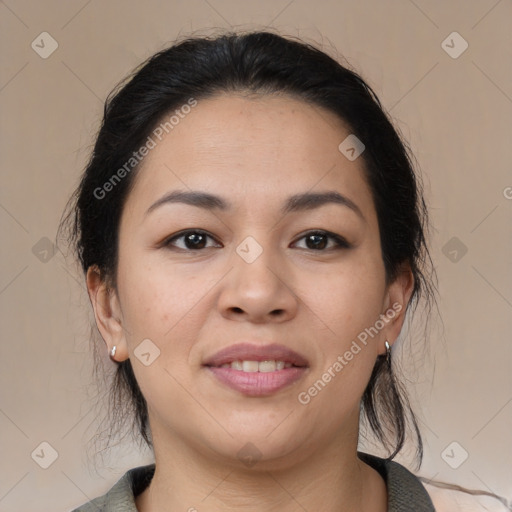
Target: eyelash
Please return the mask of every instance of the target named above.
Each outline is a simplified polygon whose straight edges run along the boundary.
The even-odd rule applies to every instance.
[[[302,235],[297,241],[302,240],[310,236],[318,235],[320,236],[324,236],[334,241],[335,245],[336,246],[325,249],[314,249],[304,248],[307,250],[315,252],[324,252],[332,250],[347,249],[353,247],[342,237],[329,231],[321,230],[311,230]],[[196,249],[174,247],[172,242],[181,239],[190,234],[199,234],[215,240],[215,238],[207,232],[200,229],[188,229],[171,236],[162,242],[161,246],[169,248],[172,250],[175,249],[188,252],[197,252],[211,247]]]

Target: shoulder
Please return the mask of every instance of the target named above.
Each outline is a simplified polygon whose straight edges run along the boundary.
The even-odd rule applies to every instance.
[[[389,501],[389,512],[409,511],[411,503],[415,505],[415,512],[480,512],[484,510],[490,512],[510,512],[512,507],[506,504],[504,499],[488,495],[482,492],[439,482],[430,481],[415,475],[405,467],[397,462],[358,452],[360,458],[379,472],[385,480],[388,489]]]
[[[380,473],[386,483],[388,494],[388,508],[389,512],[401,512],[410,511],[411,504],[414,504],[414,508],[415,512],[436,512],[430,496],[418,477],[406,468],[397,462],[371,455],[359,452],[358,455],[361,460],[372,467]]]
[[[135,497],[145,489],[151,480],[153,476],[155,468],[155,463],[149,465],[136,467],[129,470],[125,473],[107,493],[92,500],[71,511],[72,512],[137,512],[135,504]]]

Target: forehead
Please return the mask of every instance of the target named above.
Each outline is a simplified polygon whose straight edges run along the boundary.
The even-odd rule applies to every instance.
[[[315,158],[328,149],[331,154],[336,151],[343,133],[348,132],[342,121],[332,113],[322,108],[293,97],[285,95],[247,95],[223,93],[207,99],[202,99],[163,136],[167,149],[181,158],[194,157],[210,157],[221,151],[224,156],[234,160],[247,154],[254,154],[254,148],[262,149],[261,158],[270,157],[274,160],[282,155],[290,160],[292,150],[297,156],[297,160],[306,153],[310,158]],[[165,150],[151,152],[149,160],[155,160]],[[165,128],[165,121],[168,116],[164,116],[161,126]],[[194,154],[190,155],[190,150],[194,150]]]
[[[371,202],[371,196],[365,179],[362,157],[350,162],[337,148],[351,132],[339,117],[327,110],[290,96],[274,95],[245,96],[238,94],[220,94],[201,101],[166,125],[173,113],[166,114],[151,135],[154,144],[134,177],[135,183],[128,201],[132,203],[147,203],[174,189],[200,188],[221,195],[228,195],[232,202],[251,198],[264,201],[316,189],[335,189],[358,198],[360,202]]]

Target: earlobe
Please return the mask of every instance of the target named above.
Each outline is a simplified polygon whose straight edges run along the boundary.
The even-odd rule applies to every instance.
[[[390,320],[385,329],[384,336],[387,341],[392,345],[398,337],[404,323],[407,307],[411,298],[414,287],[414,276],[408,264],[402,266],[393,282],[388,287],[384,313]],[[381,353],[386,354],[384,344]]]
[[[128,358],[128,353],[126,340],[122,322],[122,316],[120,307],[116,292],[111,288],[109,288],[97,265],[89,267],[86,277],[87,288],[89,296],[94,312],[96,324],[101,335],[107,346],[109,354],[113,347],[116,346],[116,360],[119,362]]]

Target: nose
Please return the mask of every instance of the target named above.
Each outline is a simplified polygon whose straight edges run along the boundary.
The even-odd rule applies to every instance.
[[[228,273],[221,292],[218,298],[218,306],[222,315],[226,318],[239,321],[249,321],[254,323],[283,322],[290,320],[297,314],[298,306],[298,299],[293,290],[293,284],[285,271],[285,262],[281,261],[278,256],[270,254],[270,250],[264,250],[255,261],[249,263],[236,253],[233,255],[232,262],[234,268]]]

